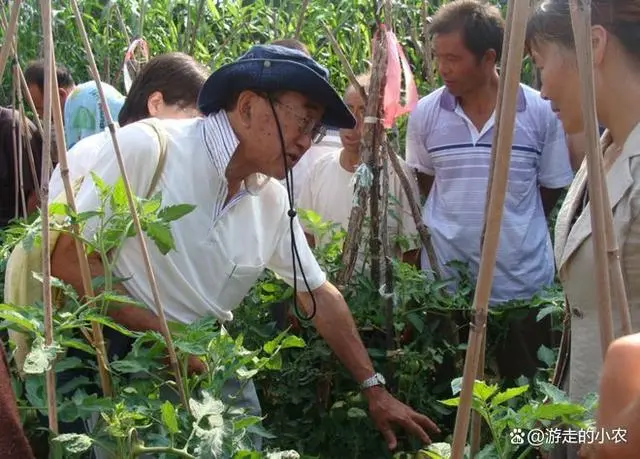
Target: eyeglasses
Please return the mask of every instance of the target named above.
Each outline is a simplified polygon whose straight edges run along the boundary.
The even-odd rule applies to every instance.
[[[316,144],[320,142],[325,136],[327,131],[326,127],[320,123],[316,123],[313,119],[299,115],[295,108],[276,99],[270,98],[273,102],[288,110],[298,121],[299,131],[301,135],[309,135],[313,143]]]

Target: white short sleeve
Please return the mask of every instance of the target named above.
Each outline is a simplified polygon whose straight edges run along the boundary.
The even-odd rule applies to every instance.
[[[136,196],[143,196],[147,193],[158,164],[159,142],[157,135],[149,126],[139,123],[134,123],[118,130],[116,135],[132,191]],[[113,186],[121,176],[120,170],[111,137],[104,143],[97,154],[91,171],[99,177],[108,185]],[[78,212],[96,210],[100,204],[99,195],[90,173],[84,177],[82,184],[76,196],[76,205]],[[85,237],[92,237],[97,228],[97,218],[88,221],[84,231]]]
[[[422,99],[410,115],[408,122],[406,138],[406,162],[408,166],[422,173],[430,175],[435,175],[431,157],[427,149],[426,139],[428,134],[427,130],[429,125],[427,118],[426,104],[426,100]]]
[[[538,174],[538,181],[540,185],[545,188],[554,189],[563,188],[569,185],[573,179],[573,171],[571,166],[568,148],[565,134],[560,121],[547,106],[546,113],[546,124]]]
[[[296,216],[293,221],[293,232],[300,261],[300,263],[296,263],[296,286],[299,291],[312,291],[318,288],[326,282],[326,276],[316,260],[308,244],[301,226]],[[280,233],[281,235],[271,258],[267,264],[267,268],[273,271],[282,278],[288,285],[293,286],[294,282],[292,249],[290,223],[286,212],[283,212],[280,224],[281,229]],[[304,275],[309,286],[307,289],[302,273],[304,270]]]

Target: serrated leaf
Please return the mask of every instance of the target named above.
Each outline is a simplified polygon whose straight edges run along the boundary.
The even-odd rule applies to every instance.
[[[41,374],[47,371],[51,368],[52,363],[55,359],[57,354],[58,348],[55,344],[51,345],[45,345],[43,341],[34,343],[34,346],[28,354],[24,362],[23,371],[28,374]]]
[[[111,207],[114,212],[127,207],[128,203],[127,202],[126,192],[123,178],[119,177],[113,187],[111,194]]]
[[[95,185],[99,195],[101,201],[103,202],[109,193],[109,188],[99,175],[92,171],[90,173],[92,180]]]
[[[89,449],[93,445],[93,440],[88,436],[84,434],[61,434],[54,438],[53,441],[61,443],[65,449],[67,451],[74,454],[81,453]]]
[[[259,371],[260,370],[255,369],[251,370],[247,370],[243,368],[238,368],[240,369],[236,370],[236,374],[239,380],[247,380],[251,378],[256,375]]]
[[[538,313],[536,317],[536,321],[538,322],[542,320],[547,316],[559,310],[560,310],[561,312],[562,308],[555,305],[548,305],[538,311]]]
[[[174,240],[170,230],[164,223],[153,222],[146,223],[145,232],[154,242],[161,253],[165,256],[170,251],[175,248]]]
[[[171,434],[175,434],[179,432],[178,423],[175,409],[173,405],[169,401],[165,401],[165,402],[161,407],[161,415],[162,421],[164,425]]]
[[[510,388],[495,395],[491,400],[491,405],[496,406],[501,404],[507,401],[524,393],[528,390],[529,386],[525,385],[520,387]]]
[[[554,403],[560,403],[569,402],[568,396],[563,391],[552,384],[540,380],[537,384],[541,391]]]
[[[189,204],[179,204],[177,205],[167,206],[158,212],[158,218],[166,222],[169,222],[177,220],[190,213],[197,207]]]
[[[473,387],[473,395],[483,401],[487,401],[498,389],[497,385],[487,385],[485,382],[476,380]]]

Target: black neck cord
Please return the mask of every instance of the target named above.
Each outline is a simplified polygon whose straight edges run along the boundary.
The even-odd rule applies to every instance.
[[[289,208],[288,212],[291,241],[291,250],[293,266],[293,302],[295,314],[302,320],[311,320],[315,317],[317,308],[315,297],[309,285],[301,263],[294,232],[294,219],[298,213],[294,209],[293,186],[293,176],[292,169],[288,167],[286,155],[284,139],[280,123],[271,96],[268,98],[276,123],[278,131],[284,165],[286,185]],[[297,289],[296,260],[299,265],[304,284],[312,300],[312,311],[310,315],[305,317],[301,312],[298,306],[297,299]]]

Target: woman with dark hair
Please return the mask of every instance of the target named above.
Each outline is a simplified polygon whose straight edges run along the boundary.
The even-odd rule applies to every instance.
[[[595,90],[598,120],[607,129],[602,138],[606,182],[612,210],[614,231],[620,248],[622,266],[634,331],[640,327],[640,216],[640,0],[592,0],[592,42]],[[565,371],[558,371],[560,385],[568,391],[572,400],[577,401],[589,393],[597,391],[602,364],[599,329],[592,234],[586,168],[584,161],[567,195],[556,222],[555,256],[560,278],[564,288],[570,313],[570,359]],[[583,127],[576,54],[568,0],[546,0],[535,9],[527,28],[527,47],[541,74],[543,97],[549,98],[568,135],[580,133]],[[602,396],[599,420],[601,426],[614,427],[615,416],[611,411],[610,395],[629,389],[619,377],[620,386],[616,388],[609,384]],[[614,310],[615,330],[617,337],[621,334],[620,322]],[[577,451],[569,451],[568,457],[575,457]],[[632,399],[640,396],[638,389]],[[613,305],[620,299],[613,297]],[[628,457],[619,454],[614,457]]]
[[[173,52],[156,56],[145,65],[135,79],[118,116],[118,122],[121,127],[146,118],[173,119],[197,118],[200,114],[196,106],[197,97],[208,75],[206,68],[188,55],[180,52]],[[94,156],[105,142],[111,142],[110,135],[104,130],[101,134],[90,136],[78,142],[77,146],[69,150],[68,155],[70,178],[72,182],[79,177],[86,175],[94,163]],[[64,190],[59,168],[55,168],[52,175],[50,185],[50,194],[55,197]],[[93,144],[90,148],[89,143]]]
[[[118,121],[121,126],[149,117],[166,118],[191,118],[199,115],[196,105],[198,94],[208,75],[207,69],[185,53],[173,52],[154,57],[143,68],[134,81],[124,104],[118,116]]]

